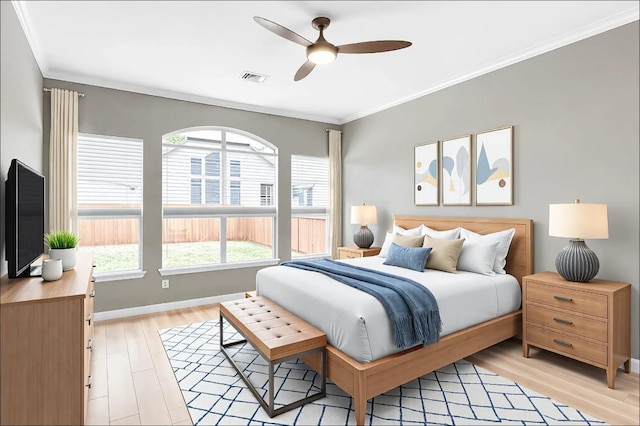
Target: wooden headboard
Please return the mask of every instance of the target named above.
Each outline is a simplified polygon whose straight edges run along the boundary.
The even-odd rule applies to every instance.
[[[511,243],[507,258],[506,271],[517,278],[522,286],[522,277],[533,273],[533,221],[528,219],[481,218],[471,218],[403,216],[394,216],[394,224],[406,229],[416,228],[422,224],[436,230],[446,230],[458,227],[463,227],[471,231],[481,234],[486,234],[512,228],[516,229]]]

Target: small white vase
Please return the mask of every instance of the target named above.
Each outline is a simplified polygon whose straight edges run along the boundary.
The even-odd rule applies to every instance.
[[[50,249],[49,254],[50,259],[59,259],[62,261],[62,265],[63,271],[67,271],[73,269],[76,264],[76,248],[71,248],[67,249]]]
[[[43,260],[42,269],[42,277],[44,281],[53,281],[57,280],[61,278],[63,274],[63,270],[62,261],[59,259],[50,259],[52,258]]]

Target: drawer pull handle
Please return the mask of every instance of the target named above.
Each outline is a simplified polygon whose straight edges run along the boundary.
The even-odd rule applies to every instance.
[[[565,324],[570,325],[572,325],[572,321],[567,320],[555,317],[554,316],[554,321]]]
[[[95,289],[91,292],[90,297],[95,297]]]
[[[92,352],[93,339],[89,339],[88,342],[86,349],[90,350]]]
[[[567,302],[571,302],[574,300],[571,298],[560,296],[554,295],[554,298],[557,300]]]
[[[564,346],[568,347],[572,347],[573,346],[572,343],[567,342],[557,339],[553,339],[554,343]]]

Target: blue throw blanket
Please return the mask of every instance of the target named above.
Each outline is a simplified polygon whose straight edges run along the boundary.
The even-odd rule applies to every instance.
[[[424,286],[410,279],[327,259],[309,261],[301,260],[285,262],[281,265],[321,273],[350,286],[365,292],[377,298],[383,305],[392,321],[396,347],[405,349],[421,343],[425,346],[439,341],[441,326],[441,321],[436,300],[431,292]]]

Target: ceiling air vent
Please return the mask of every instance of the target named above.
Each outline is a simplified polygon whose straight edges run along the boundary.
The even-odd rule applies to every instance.
[[[247,71],[244,71],[240,78],[244,80],[250,81],[258,83],[263,83],[267,78],[268,80],[269,76],[259,74]]]

